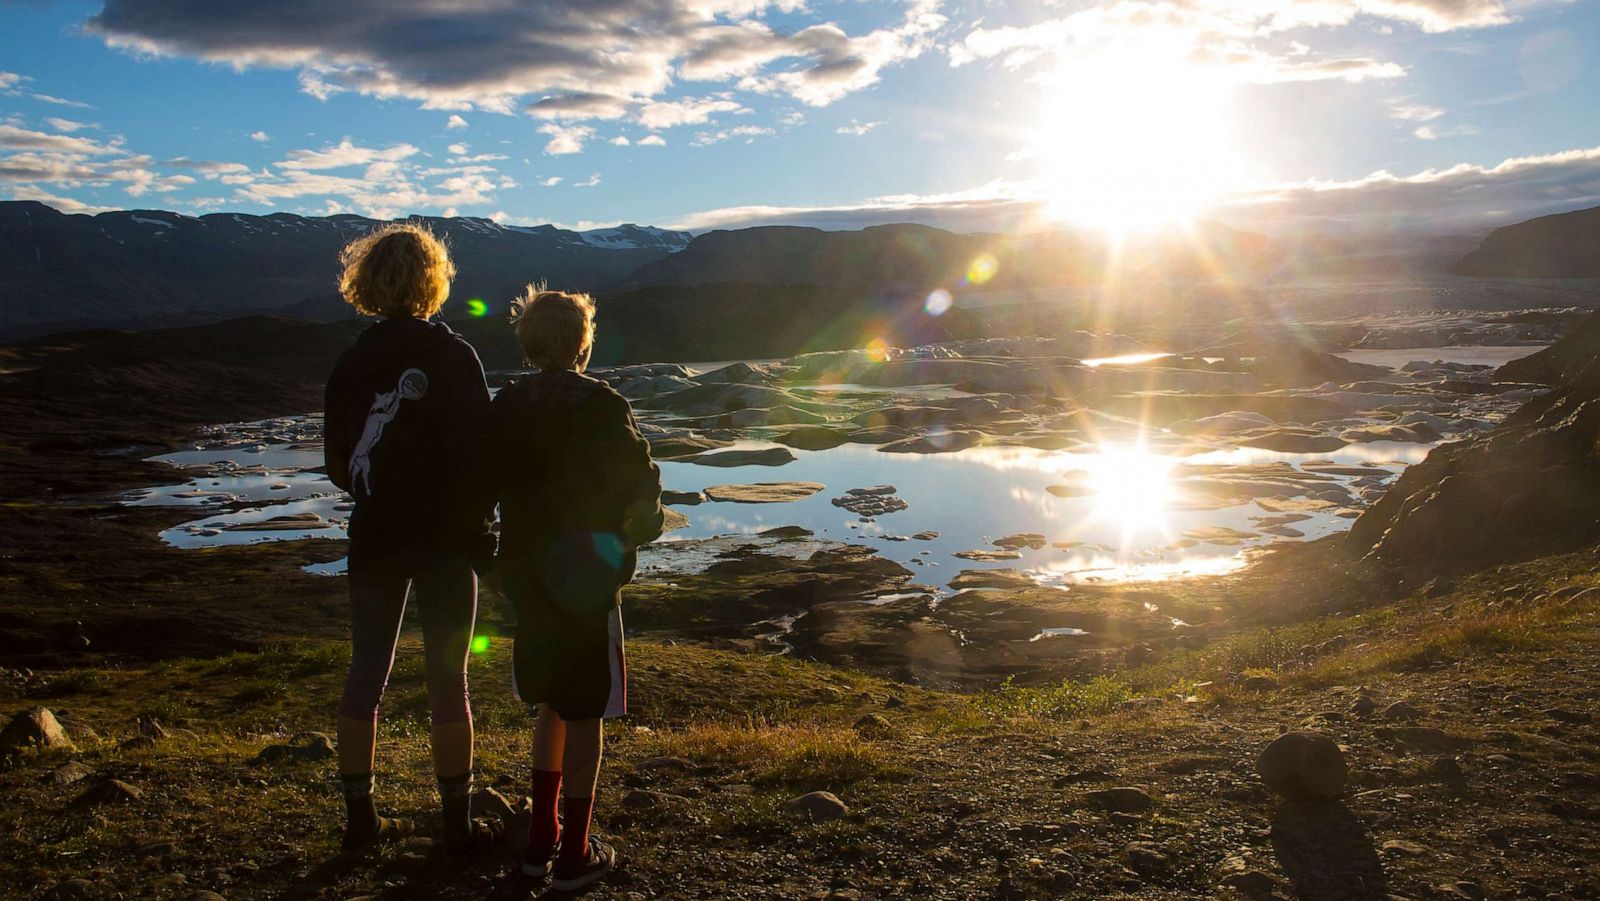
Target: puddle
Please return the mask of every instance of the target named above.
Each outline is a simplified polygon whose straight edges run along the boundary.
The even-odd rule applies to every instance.
[[[1069,627],[1052,627],[1043,629],[1028,641],[1035,642],[1062,637],[1085,636],[1091,633],[1081,629]]]
[[[1498,367],[1510,361],[1526,357],[1545,349],[1546,345],[1485,345],[1481,346],[1454,346],[1402,349],[1369,349],[1341,352],[1336,355],[1349,361],[1390,367],[1398,369],[1413,361],[1440,362]]]

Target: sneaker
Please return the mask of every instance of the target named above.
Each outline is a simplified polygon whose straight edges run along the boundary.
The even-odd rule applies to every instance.
[[[572,891],[589,885],[599,880],[611,872],[615,865],[616,852],[613,847],[591,835],[589,841],[589,852],[586,860],[577,862],[557,859],[552,868],[552,888],[559,891]]]
[[[545,848],[537,849],[530,846],[526,852],[521,866],[522,872],[529,877],[541,878],[549,876],[558,850],[558,844],[553,844]]]

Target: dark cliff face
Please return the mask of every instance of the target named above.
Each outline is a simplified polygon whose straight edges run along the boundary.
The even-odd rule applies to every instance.
[[[1591,350],[1579,361],[1580,350],[1600,332],[1600,313],[1555,348],[1574,358],[1551,393],[1528,402],[1501,426],[1478,438],[1443,445],[1406,471],[1384,497],[1357,520],[1347,539],[1351,551],[1411,570],[1462,573],[1502,563],[1574,549],[1600,541],[1600,359]]]
[[[0,271],[6,272],[5,303],[0,305],[0,329],[49,324],[134,323],[182,314],[234,315],[337,300],[338,251],[345,243],[383,223],[356,216],[304,217],[283,213],[261,216],[225,213],[193,217],[162,211],[122,211],[89,216],[63,214],[41,203],[0,201]],[[478,297],[499,311],[526,283],[543,280],[556,289],[603,291],[640,265],[657,260],[688,244],[688,234],[633,226],[582,233],[549,227],[504,226],[483,218],[414,218],[448,241],[460,274],[452,290],[453,305]]]
[[[1451,272],[1462,275],[1515,278],[1600,278],[1600,207],[1537,218],[1495,230],[1474,250],[1452,267]]]

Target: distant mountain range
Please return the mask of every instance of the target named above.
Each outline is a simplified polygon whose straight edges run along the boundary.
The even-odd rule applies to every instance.
[[[898,317],[908,335],[916,330],[902,315],[940,287],[971,303],[1009,303],[1062,287],[1119,292],[1145,311],[1185,310],[1211,286],[1249,286],[1262,280],[1331,275],[1440,273],[1452,259],[1458,274],[1513,277],[1600,278],[1600,208],[1538,219],[1497,230],[1462,259],[1466,245],[1446,240],[1423,246],[1318,239],[1279,243],[1213,222],[1199,222],[1181,231],[1134,237],[1113,249],[1098,235],[1063,230],[1020,234],[961,234],[909,223],[846,231],[781,226],[715,231],[699,235],[633,225],[587,231],[501,225],[486,219],[412,217],[448,240],[460,271],[445,315],[461,318],[468,299],[480,298],[497,314],[530,281],[595,293],[635,312],[657,303],[682,305],[694,298],[682,288],[710,290],[716,299],[704,309],[731,310],[736,297],[758,304],[779,294],[762,288],[817,288],[810,298],[836,315],[854,303],[869,315]],[[60,330],[105,326],[137,328],[190,326],[258,312],[327,321],[351,316],[335,291],[338,250],[350,239],[383,223],[364,217],[218,214],[193,217],[157,210],[68,215],[31,200],[0,203],[0,339],[13,340]]]
[[[1099,235],[1062,231],[1010,234],[958,234],[931,227],[909,224],[875,226],[856,231],[825,231],[814,228],[775,226],[711,232],[696,237],[685,250],[643,265],[621,282],[622,289],[725,283],[822,286],[873,294],[925,294],[939,287],[958,293],[1015,291],[1102,282],[1110,271],[1140,281],[1203,277],[1245,278],[1259,274],[1273,259],[1268,238],[1203,221],[1184,233],[1136,238],[1113,250]]]
[[[1464,275],[1515,278],[1600,278],[1600,206],[1588,209],[1541,217],[1497,229],[1488,236],[1477,249],[1458,262],[1450,271]]]
[[[337,251],[352,238],[382,223],[358,216],[305,217],[284,213],[259,216],[226,213],[192,217],[164,211],[121,211],[90,216],[64,214],[34,201],[0,202],[0,329],[14,335],[49,327],[74,327],[101,323],[174,324],[268,310],[337,314]],[[581,233],[547,226],[504,226],[484,218],[414,218],[448,240],[460,272],[451,297],[458,304],[475,297],[497,300],[500,307],[529,281],[544,280],[554,286],[587,291],[605,290],[636,268],[688,246],[689,233],[630,225]]]

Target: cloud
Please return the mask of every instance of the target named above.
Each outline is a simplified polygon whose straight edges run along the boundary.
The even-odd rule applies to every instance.
[[[549,0],[519,3],[502,0],[459,0],[445,5],[433,0],[287,0],[276,4],[216,3],[211,0],[106,0],[103,9],[84,23],[84,31],[112,46],[140,55],[187,57],[245,68],[276,68],[296,71],[303,91],[323,99],[347,90],[379,98],[409,98],[433,109],[513,112],[529,97],[541,97],[528,110],[543,118],[618,117],[627,103],[657,99],[672,83],[675,70],[684,80],[712,82],[768,74],[772,86],[818,106],[875,82],[883,68],[922,53],[945,22],[937,0],[911,0],[891,7],[899,12],[890,24],[851,33],[831,22],[817,22],[787,34],[775,32],[762,18],[774,10],[797,16],[810,16],[801,0]]]
[[[705,124],[717,113],[746,111],[741,104],[725,98],[688,98],[684,100],[656,102],[645,105],[638,113],[637,121],[648,129],[663,129],[682,125]]]
[[[582,181],[572,183],[574,187],[581,188],[595,186],[601,184],[601,173],[595,172],[588,178]]]
[[[655,134],[651,134],[640,139],[636,142],[638,146],[664,146],[668,143],[662,136]]]
[[[379,162],[393,162],[407,158],[419,152],[415,146],[404,143],[380,150],[356,145],[349,138],[345,138],[337,145],[313,151],[301,149],[289,151],[287,159],[276,164],[279,168],[290,170],[321,170],[373,164]]]
[[[1596,147],[1512,158],[1490,166],[1468,163],[1401,176],[1382,171],[1357,179],[1338,181],[1315,180],[1257,187],[1224,199],[1204,214],[1236,226],[1273,235],[1363,233],[1465,234],[1550,213],[1600,205],[1600,148]],[[704,211],[676,218],[668,227],[694,231],[782,224],[846,230],[894,222],[915,222],[966,232],[1002,231],[1041,227],[1043,204],[1035,187],[1024,183],[996,182],[967,191],[936,195],[895,195],[870,198],[851,204],[824,206],[738,206]]]
[[[1392,118],[1404,121],[1415,122],[1428,122],[1439,118],[1446,114],[1446,110],[1424,104],[1410,102],[1404,99],[1390,100],[1390,114]]]
[[[560,176],[551,176],[542,180],[541,184],[546,187],[552,187],[560,184],[564,179]]]
[[[13,88],[29,78],[14,72],[0,71],[0,90],[8,90]]]
[[[867,134],[883,123],[878,121],[867,122],[863,123],[852,120],[849,125],[841,126],[836,129],[836,133],[843,135],[863,136]]]
[[[610,139],[609,143],[615,146],[630,146],[632,142],[627,136],[619,135]]]
[[[9,193],[12,200],[30,200],[44,203],[62,212],[71,213],[95,214],[112,211],[117,208],[92,205],[72,198],[54,194],[30,185],[23,185],[11,189]]]
[[[747,139],[747,143],[757,137],[773,135],[777,132],[772,128],[760,126],[740,126],[713,132],[697,132],[690,146],[707,146],[738,137],[743,137]]]
[[[58,132],[72,133],[87,128],[96,128],[99,126],[56,117],[46,117],[44,121]]]
[[[1023,24],[976,27],[945,49],[953,66],[981,60],[998,60],[1009,69],[1060,57],[1065,50],[1085,54],[1120,46],[1153,46],[1227,73],[1239,81],[1265,84],[1327,80],[1360,81],[1369,79],[1402,77],[1406,71],[1396,63],[1360,56],[1323,56],[1303,43],[1274,40],[1289,32],[1345,26],[1360,16],[1413,24],[1431,32],[1501,25],[1512,20],[1500,0],[1288,0],[1276,4],[1237,0],[1186,0],[1177,3],[1152,0],[1105,0],[1067,15]]]
[[[551,136],[551,140],[545,145],[544,152],[549,155],[564,155],[580,153],[583,149],[585,142],[594,136],[595,131],[592,127],[580,125],[566,126],[550,123],[537,128],[539,132]]]
[[[557,96],[545,97],[524,107],[524,111],[537,118],[556,119],[614,119],[624,116],[630,105],[627,98],[606,94],[586,92]]]
[[[271,137],[266,131],[258,130],[249,135],[250,139],[259,143],[265,143],[270,141]]]
[[[0,124],[0,149],[46,151],[92,156],[118,152],[117,148],[86,138],[34,131],[7,124]]]
[[[165,167],[184,169],[198,172],[208,179],[214,179],[224,175],[230,175],[249,172],[249,167],[241,163],[204,160],[194,160],[187,157],[177,157],[162,162]]]
[[[468,129],[469,125],[466,119],[457,114],[453,114],[448,117],[446,124],[446,130]]]
[[[458,156],[464,155],[469,152],[469,148],[467,144],[463,143],[454,143],[446,146],[447,151],[451,154]]]

